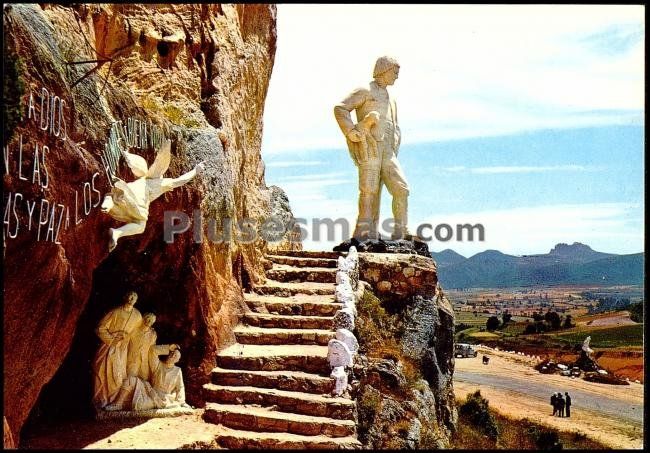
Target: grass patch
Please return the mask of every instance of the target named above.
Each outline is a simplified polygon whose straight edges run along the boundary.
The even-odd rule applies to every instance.
[[[461,311],[463,312],[456,312],[455,317],[455,324],[464,324],[472,326],[479,326],[484,327],[488,318],[490,315],[479,313],[475,316],[472,312]]]
[[[643,324],[637,324],[635,325],[630,325],[590,330],[580,330],[554,335],[554,338],[564,343],[575,344],[581,344],[587,335],[591,335],[591,347],[600,348],[614,348],[624,346],[643,346]]]
[[[13,43],[7,42],[13,40],[7,39],[4,45],[4,67],[6,72],[3,78],[3,134],[5,142],[2,144],[9,142],[12,137],[13,131],[21,122],[25,112],[25,107],[22,99],[26,91],[24,75],[26,72],[26,66],[24,61],[15,51]]]
[[[383,357],[388,353],[394,352],[399,357],[399,347],[395,339],[394,333],[396,329],[395,322],[390,314],[388,314],[382,305],[380,300],[370,291],[366,290],[358,304],[357,309],[358,312],[356,330],[360,345],[360,351],[367,354],[372,357]]]
[[[201,123],[190,117],[186,112],[172,104],[168,104],[161,106],[157,100],[152,95],[148,95],[141,99],[143,108],[149,112],[159,113],[165,116],[168,120],[174,124],[191,128],[201,127]]]
[[[476,339],[496,339],[500,338],[500,335],[496,333],[489,332],[483,331],[476,331],[467,335],[468,337]]]
[[[485,433],[483,427],[475,425],[470,416],[459,411],[457,429],[452,438],[452,449],[477,450],[503,449],[512,450],[543,450],[564,449],[597,450],[610,448],[588,437],[582,433],[574,431],[560,431],[526,419],[516,420],[502,415],[487,408],[489,414],[497,428],[499,434],[495,437],[491,437]]]
[[[459,407],[459,414],[465,418],[471,425],[489,438],[495,440],[498,438],[499,430],[494,418],[489,408],[489,401],[481,395],[480,390],[478,390],[474,393],[468,395],[466,401]]]

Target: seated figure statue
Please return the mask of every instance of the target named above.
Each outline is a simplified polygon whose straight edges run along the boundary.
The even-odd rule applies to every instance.
[[[142,411],[154,409],[183,408],[190,408],[185,401],[185,390],[181,370],[176,364],[180,359],[180,352],[176,345],[166,346],[155,345],[154,363],[154,367],[151,371],[151,383],[136,375],[132,375],[125,379],[117,396],[111,404],[105,407],[105,410],[110,411],[124,410],[129,411]],[[168,358],[163,361],[159,361],[158,354],[163,354],[169,352]]]

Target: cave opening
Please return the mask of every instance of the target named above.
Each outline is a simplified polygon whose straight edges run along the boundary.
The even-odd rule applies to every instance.
[[[135,307],[143,315],[148,312],[156,314],[155,329],[157,333],[157,344],[178,343],[183,351],[188,331],[187,317],[178,312],[185,307],[173,301],[180,297],[177,279],[166,280],[163,272],[151,272],[160,264],[152,250],[138,251],[133,248],[124,248],[109,255],[93,272],[92,289],[87,303],[79,318],[69,351],[52,379],[42,388],[39,397],[21,431],[21,444],[30,445],[39,442],[39,438],[56,436],[57,429],[81,426],[94,420],[94,409],[92,403],[94,377],[92,368],[95,355],[100,345],[100,341],[95,332],[97,324],[106,313],[122,304],[125,294],[132,290],[139,294]],[[178,365],[184,369],[187,358],[186,348]],[[150,272],[134,272],[139,268]]]
[[[170,50],[170,48],[169,43],[168,43],[164,41],[159,41],[157,44],[157,50],[159,54],[161,57],[165,57],[169,54]]]

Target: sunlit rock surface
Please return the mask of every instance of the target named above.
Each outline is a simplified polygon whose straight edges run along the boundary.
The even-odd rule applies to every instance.
[[[83,412],[90,401],[91,380],[89,363],[99,342],[92,329],[103,312],[117,305],[128,289],[139,291],[138,309],[157,313],[159,340],[179,343],[184,352],[181,365],[186,375],[188,402],[200,406],[200,388],[212,368],[216,351],[234,341],[232,329],[244,307],[240,288],[263,278],[263,241],[245,244],[235,238],[231,243],[194,242],[192,227],[170,244],[163,242],[163,212],[176,209],[191,217],[196,208],[204,218],[262,219],[271,213],[270,192],[264,183],[264,165],[260,156],[262,114],[276,47],[276,8],[271,5],[206,5],[76,4],[72,7],[36,3],[31,5],[3,5],[6,64],[19,76],[4,81],[9,152],[3,181],[4,191],[23,195],[10,217],[9,232],[20,222],[16,237],[4,238],[4,415],[15,442],[31,410],[35,418]],[[156,125],[172,140],[172,164],[166,175],[176,177],[205,159],[206,176],[160,198],[152,207],[145,233],[122,241],[108,258],[107,231],[116,222],[100,212],[97,200],[111,188],[100,159],[112,122],[132,118]],[[65,219],[56,239],[45,239],[46,226],[37,241],[37,223],[30,226],[25,201],[45,199],[69,207],[70,220]],[[65,101],[62,111],[66,140],[28,118],[27,102],[32,91],[39,114],[41,88]],[[47,187],[33,181],[34,143],[49,145],[45,165],[49,179]],[[95,191],[89,192],[90,213],[84,215],[84,183],[92,181]],[[154,149],[130,149],[152,163]],[[19,176],[19,137],[23,143],[21,172]],[[123,163],[117,175],[127,175]]]

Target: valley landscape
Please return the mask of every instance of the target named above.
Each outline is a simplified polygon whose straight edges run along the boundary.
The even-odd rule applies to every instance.
[[[453,288],[445,291],[455,308],[455,342],[473,344],[479,355],[491,358],[488,366],[483,365],[480,358],[457,358],[454,377],[456,397],[460,400],[478,389],[498,414],[518,420],[530,420],[566,432],[579,432],[612,448],[641,448],[643,440],[643,393],[644,371],[643,330],[643,254],[617,255],[600,253],[583,244],[559,244],[546,255],[512,256],[495,251],[488,251],[466,258],[450,250],[432,254],[438,265],[441,281]],[[581,377],[539,373],[540,364],[554,363],[570,368],[580,360],[583,343],[588,336],[595,361],[607,377],[598,382],[589,382]],[[575,401],[571,420],[551,416],[548,399],[555,390],[570,393]]]
[[[645,262],[644,248],[645,128],[644,7],[636,5],[392,5],[125,3],[8,3],[3,5],[3,348],[3,448],[8,449],[195,449],[582,450],[644,447],[644,345]],[[560,392],[573,404],[563,417]]]

